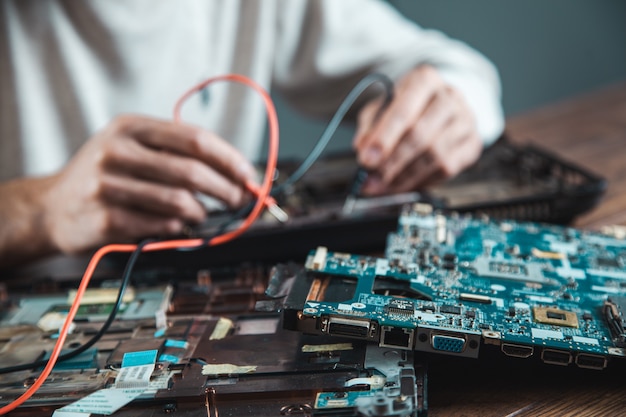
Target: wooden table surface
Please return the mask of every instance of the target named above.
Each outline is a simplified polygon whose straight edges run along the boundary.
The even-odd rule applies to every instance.
[[[441,356],[429,357],[429,416],[609,416],[626,415],[626,361],[612,361],[604,372],[542,364],[536,359],[519,359],[506,357],[494,347],[493,352],[484,352],[480,360],[466,360]],[[596,229],[604,225],[615,224],[626,225],[626,81],[606,88],[512,117],[507,122],[508,133],[514,141],[536,143],[608,180],[608,189],[600,204],[592,211],[578,218],[575,223],[576,227]]]

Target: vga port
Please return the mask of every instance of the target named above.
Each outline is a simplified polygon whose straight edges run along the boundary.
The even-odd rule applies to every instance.
[[[461,353],[465,348],[466,341],[464,338],[447,335],[439,334],[433,334],[431,337],[431,344],[433,349],[447,352],[456,353]]]

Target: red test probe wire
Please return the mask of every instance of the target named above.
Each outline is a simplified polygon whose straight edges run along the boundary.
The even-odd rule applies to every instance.
[[[225,243],[238,237],[251,226],[261,213],[264,207],[275,203],[270,193],[277,163],[279,140],[279,127],[275,107],[268,92],[252,80],[242,75],[234,74],[227,74],[210,78],[194,86],[181,96],[174,107],[174,120],[179,123],[181,119],[180,113],[183,105],[189,97],[215,82],[228,81],[243,84],[251,88],[261,96],[267,112],[269,133],[268,159],[262,184],[259,186],[249,182],[244,185],[256,198],[256,202],[251,212],[237,228],[214,237],[208,241],[209,247]],[[70,326],[78,310],[82,298],[94,273],[97,266],[104,256],[111,253],[132,252],[137,248],[137,244],[109,244],[96,251],[89,263],[82,278],[74,300],[59,334],[57,341],[46,365],[37,379],[22,395],[0,409],[0,416],[14,410],[28,400],[43,384],[52,371],[69,332]],[[155,242],[146,244],[142,251],[147,252],[166,250],[196,248],[205,244],[204,239],[178,239]]]

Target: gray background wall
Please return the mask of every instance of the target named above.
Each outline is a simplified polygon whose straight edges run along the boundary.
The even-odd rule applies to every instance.
[[[450,36],[463,40],[489,57],[499,69],[503,86],[503,106],[506,114],[510,115],[626,79],[626,1],[621,0],[388,0],[402,13],[422,26],[441,30]],[[324,127],[324,122],[303,118],[291,110],[277,97],[282,139],[281,157],[302,156],[311,148]],[[334,150],[350,147],[352,127],[344,126],[328,148]]]

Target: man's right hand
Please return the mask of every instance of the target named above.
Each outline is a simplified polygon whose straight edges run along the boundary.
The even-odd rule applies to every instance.
[[[76,253],[108,243],[130,241],[147,236],[175,234],[181,232],[185,224],[201,222],[206,216],[204,208],[194,196],[198,192],[212,196],[232,207],[240,206],[246,200],[245,181],[254,181],[254,169],[250,162],[232,146],[214,134],[192,126],[135,115],[125,115],[117,118],[88,141],[59,173],[45,179],[39,189],[39,200],[43,226],[51,251]],[[10,207],[0,207],[0,213],[12,217]],[[28,187],[29,179],[15,183]],[[0,230],[1,241],[8,237]],[[0,251],[6,246],[0,241]],[[19,238],[12,244],[19,244]]]

